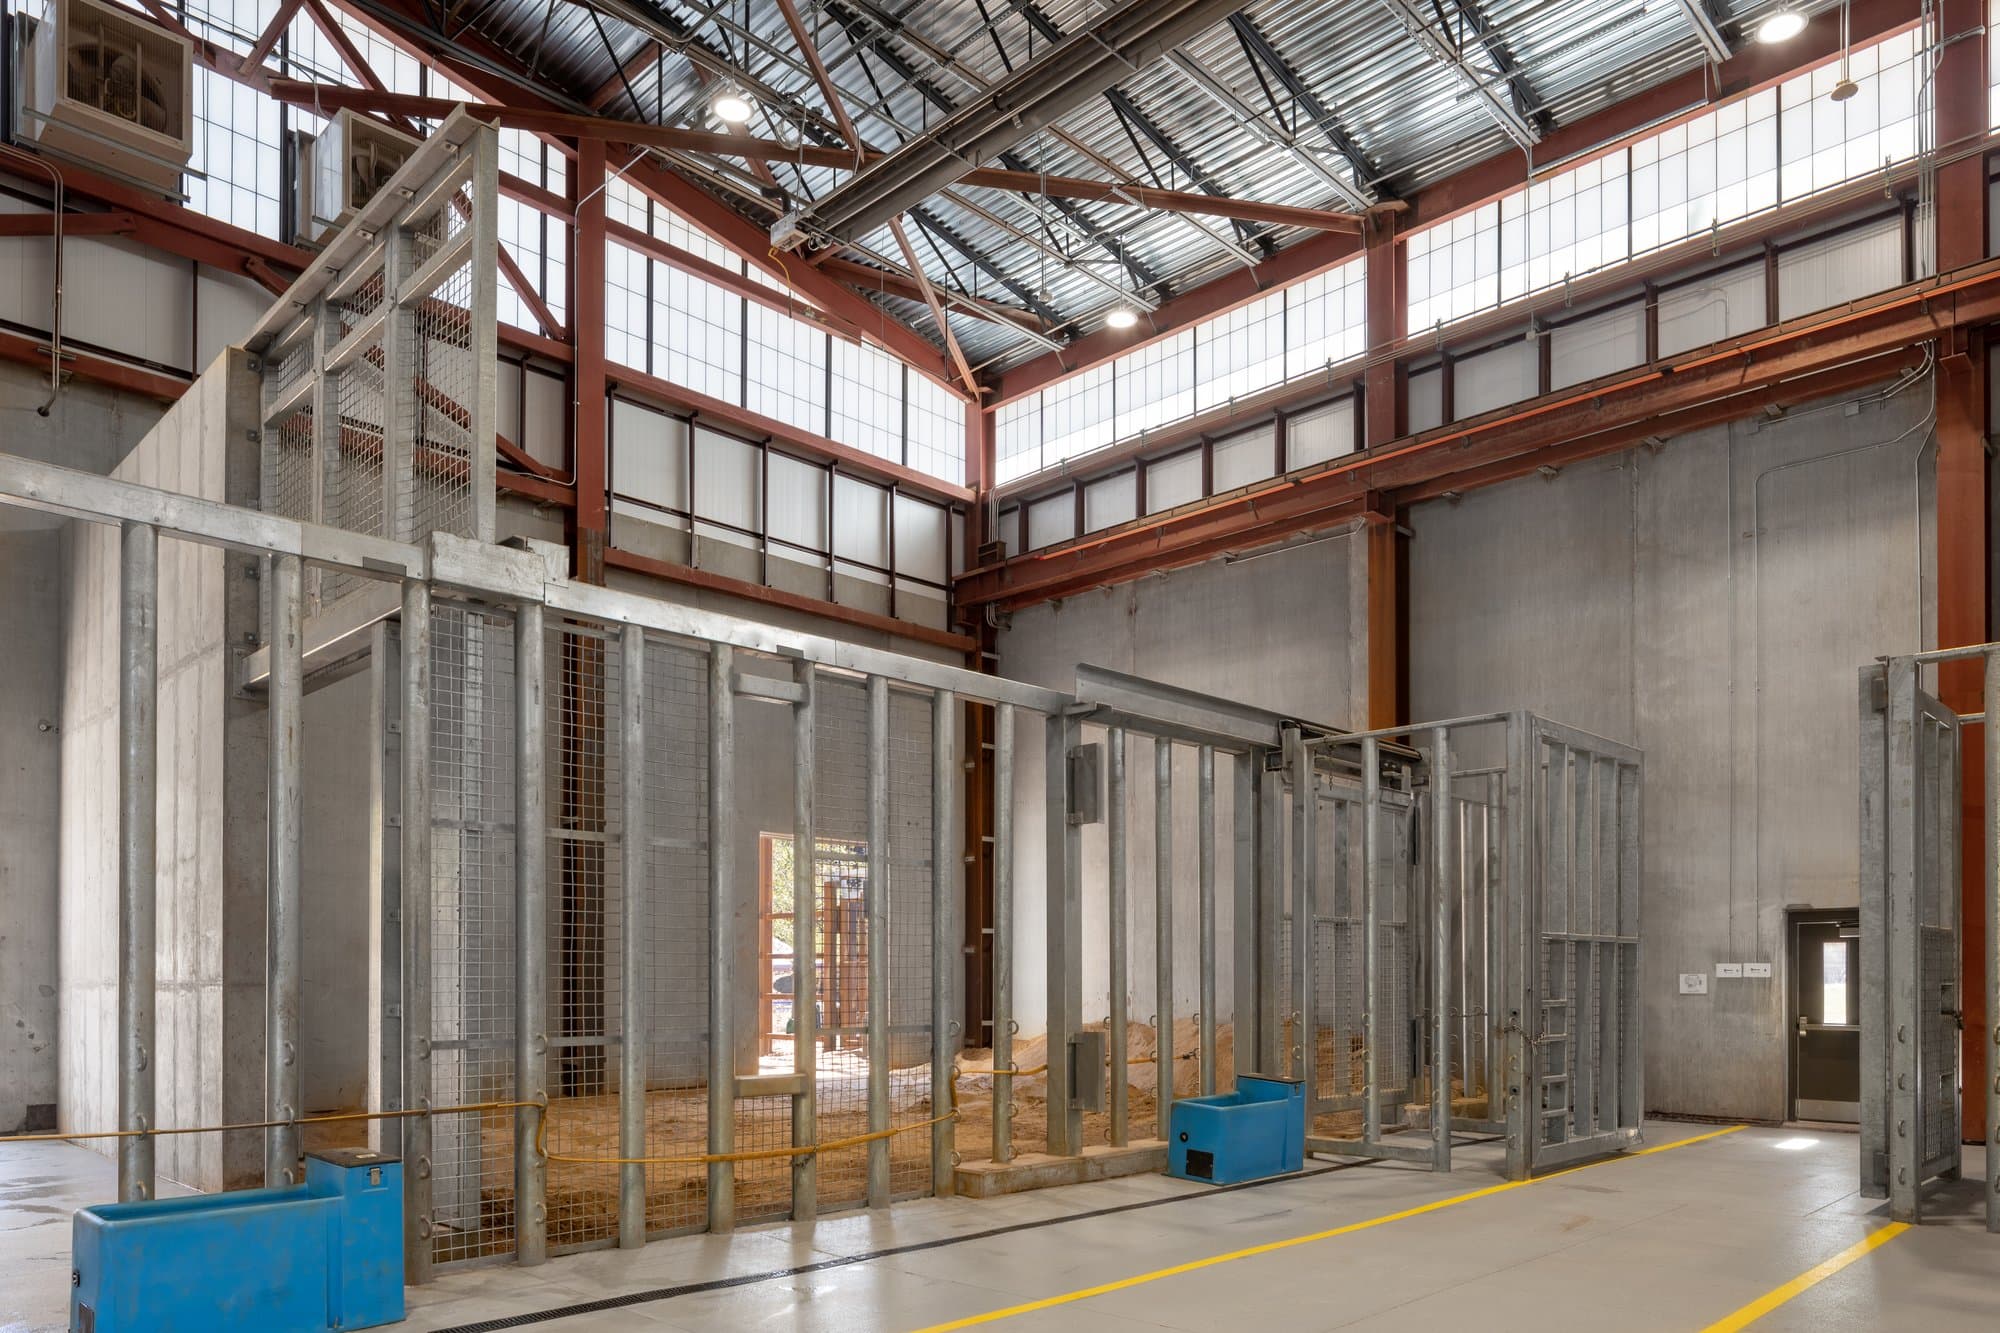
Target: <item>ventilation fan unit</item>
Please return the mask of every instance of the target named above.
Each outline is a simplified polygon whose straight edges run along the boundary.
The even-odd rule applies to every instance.
[[[192,151],[192,48],[186,39],[102,0],[50,0],[36,26],[20,118],[22,136],[52,152],[177,194]]]
[[[345,224],[384,187],[417,148],[419,140],[368,117],[345,109],[339,111],[313,143],[310,154],[301,158],[301,182],[310,181],[310,188],[301,190],[302,197],[309,199],[313,235],[319,240]]]

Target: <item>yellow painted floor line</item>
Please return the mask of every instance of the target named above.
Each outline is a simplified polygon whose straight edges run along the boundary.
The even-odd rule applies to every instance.
[[[1893,1222],[1879,1228],[1852,1246],[1706,1328],[1702,1333],[1737,1333],[1807,1290],[1909,1230],[1909,1224]]]
[[[1323,1241],[1428,1214],[1471,1201],[1516,1190],[1627,1159],[1660,1153],[1714,1139],[1745,1129],[1741,1124],[1559,1171],[1524,1181],[1511,1181],[1462,1193],[1404,1210],[1313,1233],[1236,1250],[1062,1294],[930,1326],[916,1333],[942,1333],[977,1326],[1063,1305],[1232,1262]]]

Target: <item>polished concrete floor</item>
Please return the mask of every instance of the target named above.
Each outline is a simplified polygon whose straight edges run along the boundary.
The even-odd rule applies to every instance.
[[[433,1333],[511,1316],[510,1324],[552,1330],[914,1330],[1051,1300],[1110,1283],[1119,1288],[995,1319],[991,1327],[1036,1329],[1703,1330],[1875,1233],[1884,1225],[1882,1206],[1856,1195],[1853,1136],[1810,1130],[1749,1129],[1692,1142],[1713,1127],[1656,1123],[1648,1144],[1684,1144],[1518,1187],[1479,1193],[1498,1182],[1492,1146],[1465,1148],[1448,1178],[1394,1165],[1368,1165],[1223,1193],[1145,1176],[983,1202],[936,1200],[909,1202],[884,1215],[846,1214],[812,1224],[657,1242],[635,1252],[589,1252],[525,1271],[508,1265],[445,1274],[411,1296],[407,1329]],[[1968,1150],[1968,1181],[1935,1199],[1936,1224],[1905,1231],[1763,1315],[1758,1330],[1988,1330],[2000,1327],[2000,1238],[1987,1235],[1977,1220],[1978,1150]],[[0,1146],[0,1332],[62,1328],[68,1286],[67,1211],[105,1196],[112,1179],[109,1161],[70,1145]],[[631,1304],[536,1321],[514,1323],[520,1316],[639,1296]],[[1255,1247],[1279,1247],[1178,1272],[1161,1272]]]

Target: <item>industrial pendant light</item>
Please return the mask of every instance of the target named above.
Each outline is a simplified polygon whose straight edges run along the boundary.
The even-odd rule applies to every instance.
[[[754,103],[734,84],[720,86],[711,102],[711,109],[718,119],[728,125],[742,125],[750,120],[754,112]]]
[[[1841,35],[1842,47],[1840,76],[1830,93],[1831,100],[1838,103],[1851,99],[1858,93],[1858,85],[1850,76],[1850,62],[1851,47],[1849,25],[1849,0],[1843,0],[1841,8]]]
[[[1755,30],[1756,39],[1763,44],[1778,44],[1792,39],[1805,29],[1807,18],[1792,5],[1787,4],[1764,18]]]
[[[1117,330],[1126,330],[1135,326],[1138,319],[1137,313],[1130,308],[1118,307],[1111,310],[1106,316],[1105,322],[1108,327]]]

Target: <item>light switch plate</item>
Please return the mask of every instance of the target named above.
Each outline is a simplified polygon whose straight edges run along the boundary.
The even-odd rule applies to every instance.
[[[1704,973],[1684,973],[1679,975],[1679,990],[1682,995],[1704,995],[1708,993],[1708,976]]]
[[[1768,979],[1772,977],[1772,964],[1768,962],[1754,962],[1744,964],[1744,975],[1749,978]]]
[[[1726,963],[1718,962],[1715,967],[1715,974],[1718,979],[1729,978],[1740,978],[1745,975],[1743,963]]]

